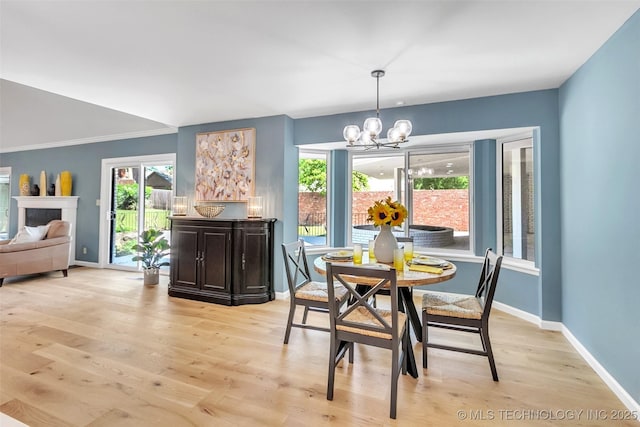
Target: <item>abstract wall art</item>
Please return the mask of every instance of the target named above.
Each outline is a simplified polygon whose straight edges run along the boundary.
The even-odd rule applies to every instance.
[[[247,128],[234,130],[200,133],[196,135],[195,196],[197,201],[226,201],[230,202],[245,201],[254,194],[255,164],[255,150],[256,132],[255,128]]]

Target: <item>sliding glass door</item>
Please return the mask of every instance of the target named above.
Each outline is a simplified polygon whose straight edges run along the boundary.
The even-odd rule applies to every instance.
[[[135,248],[141,232],[150,229],[161,230],[170,241],[170,222],[168,218],[171,212],[171,203],[174,192],[174,159],[164,159],[151,156],[148,158],[113,159],[103,164],[103,180],[108,181],[106,200],[107,204],[104,216],[106,223],[103,227],[105,239],[105,266],[120,269],[140,269],[139,263],[131,259],[136,255]]]

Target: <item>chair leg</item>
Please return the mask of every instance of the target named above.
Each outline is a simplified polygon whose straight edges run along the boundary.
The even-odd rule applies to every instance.
[[[396,419],[397,405],[397,394],[399,371],[399,349],[396,345],[392,349],[392,365],[391,386],[390,409],[390,418]]]
[[[68,269],[65,269],[61,270],[63,274],[63,277],[68,277]]]
[[[288,344],[289,339],[292,326],[293,320],[295,314],[296,306],[294,302],[292,300],[290,307],[287,324],[284,340],[284,344]]]
[[[428,364],[427,355],[428,333],[428,326],[427,315],[425,311],[423,311],[422,322],[422,342],[423,364],[423,368],[427,370]]]
[[[329,368],[328,374],[327,395],[327,400],[333,400],[334,385],[336,362],[337,348],[337,344],[336,340],[332,338],[330,345]]]
[[[494,381],[499,381],[494,359],[490,342],[488,330],[487,326],[480,328],[480,332],[482,339],[483,343],[485,344],[485,348],[489,362],[492,375]]]
[[[307,318],[309,310],[309,306],[305,306],[305,308],[302,320],[302,324],[306,324],[307,320]]]
[[[0,287],[2,287],[4,279],[5,278],[0,278]]]
[[[402,338],[402,347],[403,351],[401,357],[402,355],[402,375],[407,375],[407,366],[408,360],[407,356],[408,352],[413,350],[410,347],[409,333],[408,324],[405,327],[405,332]]]
[[[354,350],[355,346],[353,342],[351,342],[349,346],[349,363],[352,364],[354,363]]]

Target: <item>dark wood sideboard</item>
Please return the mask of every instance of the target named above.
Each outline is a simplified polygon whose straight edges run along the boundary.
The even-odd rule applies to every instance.
[[[274,263],[274,241],[273,236],[275,219],[211,219],[200,217],[171,216],[171,249],[169,295],[172,296],[228,305],[236,305],[267,302],[275,299],[273,267]]]

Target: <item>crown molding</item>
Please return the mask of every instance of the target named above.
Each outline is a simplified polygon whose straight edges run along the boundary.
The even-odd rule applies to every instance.
[[[48,143],[26,145],[14,147],[0,147],[0,153],[16,152],[54,148],[103,142],[120,140],[147,137],[177,133],[178,129],[175,127],[168,127],[166,128],[149,130],[108,135],[99,136],[69,140],[52,142]]]

